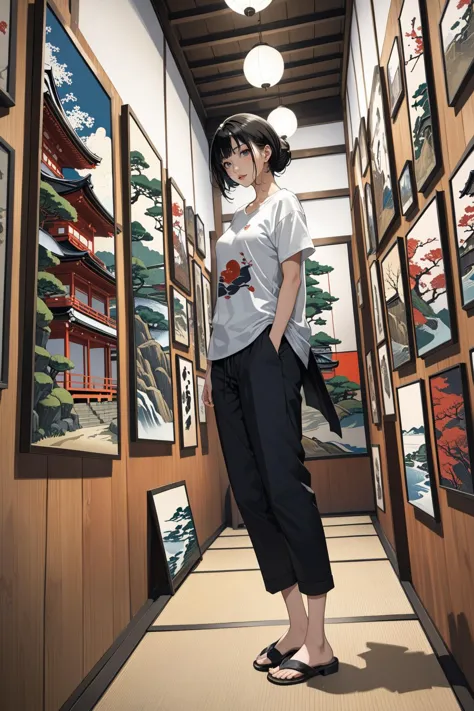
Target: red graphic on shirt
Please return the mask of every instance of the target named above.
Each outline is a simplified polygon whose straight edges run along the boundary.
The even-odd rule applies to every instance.
[[[249,224],[245,226],[244,229],[245,231],[249,229],[250,228],[250,224]]]
[[[250,270],[252,263],[246,260],[243,252],[239,252],[242,257],[241,263],[234,259],[227,262],[226,267],[220,274],[218,288],[218,296],[224,296],[227,300],[241,288],[245,287],[251,292],[255,291],[255,287],[248,285],[251,279]]]

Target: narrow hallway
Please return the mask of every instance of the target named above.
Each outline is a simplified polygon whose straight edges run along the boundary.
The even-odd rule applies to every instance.
[[[286,625],[284,600],[280,594],[270,595],[264,589],[253,548],[245,529],[225,528],[205,552],[201,562],[164,606],[145,636],[96,706],[95,711],[180,711],[189,707],[196,711],[251,711],[259,709],[285,709],[339,711],[449,711],[460,708],[455,695],[425,634],[417,614],[397,576],[370,515],[323,517],[336,588],[327,596],[327,636],[341,662],[339,674],[326,678],[319,677],[285,690],[267,682],[266,674],[253,670],[252,661],[261,649],[282,635]]]

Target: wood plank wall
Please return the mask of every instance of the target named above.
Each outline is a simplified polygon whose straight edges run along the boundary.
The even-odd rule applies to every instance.
[[[441,525],[434,524],[407,502],[404,478],[400,467],[403,461],[398,423],[386,422],[382,428],[371,427],[371,440],[381,446],[387,506],[387,513],[377,512],[383,529],[402,557],[408,555],[413,585],[429,614],[464,673],[470,685],[474,689],[474,667],[472,663],[474,631],[474,519],[474,501],[439,488]],[[443,166],[436,183],[431,185],[426,195],[418,194],[419,208],[409,222],[403,218],[395,223],[378,257],[381,261],[398,236],[405,236],[414,220],[433,195],[435,190],[444,191],[448,218],[449,242],[459,329],[459,343],[435,357],[416,361],[415,367],[403,371],[403,377],[394,372],[394,388],[422,377],[426,382],[430,375],[459,362],[469,363],[469,348],[474,347],[474,320],[460,306],[461,302],[449,187],[449,178],[474,133],[474,92],[468,98],[464,97],[456,110],[447,106],[439,31],[439,23],[445,0],[428,0],[427,5],[436,99],[438,109]],[[356,193],[354,168],[349,161],[353,216],[357,237],[356,278],[362,277],[364,301],[372,309],[369,277],[359,213],[359,199]],[[407,158],[412,158],[406,96],[394,122],[387,118],[393,135],[397,179]],[[392,0],[380,65],[386,67],[395,35],[399,35],[398,18],[402,4],[402,0]],[[372,348],[375,341],[369,309],[363,308],[360,315],[364,344],[364,353]],[[406,522],[406,551],[404,551],[403,530],[398,537],[395,528]],[[472,379],[469,375],[470,399],[474,404],[474,389]],[[437,464],[435,460],[435,474],[438,480]],[[363,182],[370,179],[370,170]]]
[[[16,107],[0,113],[0,134],[16,151],[11,313],[10,364],[9,388],[0,393],[0,665],[1,706],[4,711],[57,711],[147,600],[147,543],[146,490],[185,479],[201,545],[223,522],[223,500],[227,483],[213,414],[208,412],[207,432],[202,430],[195,456],[182,456],[178,445],[128,444],[129,418],[128,356],[124,286],[124,266],[122,234],[117,240],[122,441],[122,460],[111,462],[89,458],[18,454],[18,396],[20,381],[22,290],[21,277],[24,217],[27,212],[23,187],[27,182],[28,147],[23,140],[28,127],[27,56],[27,18],[33,7],[31,0],[18,0],[19,11],[18,26]],[[114,134],[119,139],[119,117],[122,101],[73,23],[72,29],[95,67],[102,83],[113,96]],[[119,140],[115,140],[115,165],[117,220],[121,223],[122,207]],[[71,25],[68,0],[58,0],[57,6],[67,25]]]

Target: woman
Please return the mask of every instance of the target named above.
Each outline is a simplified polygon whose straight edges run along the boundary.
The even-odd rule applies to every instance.
[[[231,224],[216,244],[218,295],[209,347],[203,402],[214,409],[219,435],[232,489],[258,560],[266,590],[273,594],[281,590],[288,611],[290,626],[285,635],[262,651],[253,664],[258,671],[267,671],[270,682],[281,684],[300,683],[317,674],[329,674],[338,671],[338,662],[326,638],[324,628],[326,593],[334,587],[323,528],[311,484],[310,474],[304,466],[301,413],[301,389],[304,385],[306,398],[326,416],[332,429],[340,432],[340,424],[309,346],[310,330],[305,318],[306,292],[304,262],[314,251],[301,204],[294,194],[277,186],[274,175],[283,172],[290,160],[289,146],[266,121],[249,113],[229,117],[215,133],[210,152],[211,171],[215,182],[225,197],[238,185],[255,187],[255,200],[235,212]],[[301,594],[308,595],[308,617]]]

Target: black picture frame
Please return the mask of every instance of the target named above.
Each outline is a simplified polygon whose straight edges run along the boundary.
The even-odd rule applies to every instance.
[[[188,305],[189,301],[186,296],[182,295],[179,291],[174,285],[170,285],[169,291],[170,295],[170,301],[171,307],[170,309],[172,317],[172,340],[174,346],[183,347],[189,349],[190,345],[189,320],[188,315]],[[174,303],[175,294],[184,299],[185,303],[186,311],[187,335],[187,342],[180,341],[176,336],[176,319]]]
[[[472,348],[469,352],[470,360],[471,376],[474,383],[474,348]]]
[[[381,417],[379,393],[377,385],[377,370],[375,366],[373,353],[372,349],[366,353],[367,384],[368,398],[370,406],[372,422],[376,426],[380,425],[381,421]],[[371,370],[373,377],[372,384],[369,374]],[[371,386],[371,385],[373,385],[373,390]]]
[[[206,256],[206,246],[205,229],[204,224],[201,218],[198,214],[195,214],[196,243],[196,248],[199,256],[204,260]],[[202,242],[200,245],[200,236],[202,233]]]
[[[359,149],[359,160],[361,173],[362,177],[365,177],[369,166],[369,152],[368,145],[367,132],[365,119],[366,118],[362,117],[360,122],[359,131],[359,137],[358,141]]]
[[[179,422],[180,444],[180,448],[182,451],[196,449],[198,445],[198,435],[197,437],[198,423],[196,403],[195,380],[194,362],[183,354],[176,352],[175,357],[176,373],[178,384],[178,400]],[[183,400],[183,396],[180,367],[180,361],[184,361],[191,367],[191,381],[193,388],[193,406],[192,411],[194,415],[196,435],[195,443],[189,444],[185,444],[184,440],[183,421],[183,414],[182,410]]]
[[[373,479],[375,499],[376,505],[381,511],[385,512],[386,510],[385,506],[384,485],[382,472],[382,468],[381,449],[380,445],[376,444],[371,444],[371,464]],[[380,466],[380,481],[381,495],[379,498],[377,495],[377,480],[375,470],[375,460],[374,453],[377,452],[376,456]],[[378,498],[382,499],[381,500],[382,504],[381,507],[378,502]]]
[[[385,321],[385,313],[382,302],[382,291],[381,282],[380,265],[378,261],[374,260],[370,266],[369,272],[371,283],[371,290],[374,313],[374,332],[377,346],[380,346],[386,339],[387,329]],[[380,321],[379,326],[377,326],[377,312],[380,312]],[[375,283],[375,290],[374,287],[374,281]]]
[[[364,186],[364,206],[366,214],[366,218],[368,233],[369,243],[366,247],[366,251],[367,256],[376,252],[378,244],[377,222],[374,203],[372,187],[370,182],[366,182]],[[367,251],[368,247],[370,251]]]
[[[18,0],[10,0],[9,26],[10,26],[9,36],[8,59],[8,78],[5,90],[0,88],[0,106],[7,108],[15,106],[16,100],[16,60],[17,38],[18,8]]]
[[[194,247],[196,243],[195,216],[193,207],[189,205],[186,205],[185,212],[185,222],[187,239],[188,239]]]
[[[418,195],[415,184],[413,166],[411,159],[407,159],[398,178],[398,187],[400,204],[400,208],[402,216],[407,218],[412,216],[418,210]],[[406,174],[409,181],[411,196],[411,203],[405,208],[403,207],[402,184],[402,180]]]
[[[363,299],[362,285],[361,278],[359,278],[357,282],[356,288],[357,296],[358,307],[361,308],[364,306]]]
[[[389,99],[389,106],[391,119],[395,120],[404,97],[404,80],[401,63],[401,57],[399,40],[398,36],[395,36],[392,46],[388,62],[387,63],[386,77],[387,83],[387,92]],[[393,84],[389,75],[389,70],[394,52],[396,52],[398,63],[398,67],[400,86],[397,94],[393,95],[392,88]]]
[[[474,499],[474,431],[469,391],[469,387],[465,363],[461,362],[446,368],[429,376],[430,408],[431,421],[433,428],[438,474],[438,483],[440,488]],[[463,401],[466,425],[467,454],[471,470],[470,475],[472,482],[473,492],[460,490],[446,485],[442,483],[441,467],[438,444],[441,438],[437,434],[436,424],[431,385],[432,381],[448,372],[456,369],[460,370],[461,394]],[[443,414],[448,417],[452,429],[452,420],[449,416],[449,411]]]
[[[473,74],[474,64],[474,56],[472,57],[462,78],[455,86],[451,87],[448,77],[448,69],[446,61],[446,49],[444,45],[443,30],[442,25],[449,7],[452,2],[459,2],[459,0],[447,0],[444,6],[439,23],[439,31],[441,48],[441,52],[443,60],[443,70],[445,85],[447,100],[449,106],[454,108],[466,88]],[[471,22],[473,21],[471,16]]]
[[[403,458],[403,473],[405,482],[406,496],[407,503],[431,518],[438,523],[441,520],[435,473],[430,430],[425,384],[424,380],[420,378],[396,388],[399,417],[398,428],[399,428],[402,454]],[[403,433],[403,426],[402,410],[400,404],[400,391],[417,384],[419,385],[424,432],[426,452],[426,463],[428,467],[428,475],[430,483],[431,498],[433,505],[433,515],[411,501],[409,496],[407,475],[406,470],[406,454]]]
[[[382,395],[381,399],[383,404],[384,417],[387,419],[394,420],[396,416],[395,401],[395,397],[392,372],[390,365],[390,355],[387,341],[383,341],[383,343],[377,347],[377,353],[379,370],[380,380],[380,388]],[[386,400],[384,396],[384,375],[381,368],[381,354],[384,350],[386,351],[387,361],[387,371],[386,375],[388,384],[390,387],[390,392],[391,396],[390,399],[393,403],[393,411],[388,411],[386,404]]]
[[[170,272],[172,281],[189,296],[191,296],[191,277],[189,267],[189,260],[188,241],[186,237],[185,217],[186,203],[184,196],[174,179],[168,175],[166,181],[167,193],[167,215],[168,237],[168,248]],[[184,233],[182,243],[185,247],[186,254],[185,258],[186,268],[183,268],[187,274],[187,282],[180,279],[177,269],[176,261],[174,257],[174,233],[173,229],[174,225],[172,204],[173,190],[176,192],[182,203],[182,212]]]
[[[206,373],[207,365],[207,349],[205,339],[205,325],[204,320],[205,316],[204,307],[202,276],[202,269],[200,264],[195,260],[193,260],[193,271],[194,293],[193,303],[194,307],[194,320],[195,330],[194,334],[196,369]],[[201,343],[201,335],[204,336],[204,341]],[[199,311],[201,309],[202,320],[200,317]],[[200,326],[202,324],[202,334]]]
[[[409,286],[407,265],[404,241],[403,237],[397,237],[390,248],[386,252],[381,262],[382,280],[385,307],[386,311],[386,322],[388,326],[388,330],[390,343],[390,351],[392,355],[392,369],[396,371],[412,362],[414,358],[414,350],[412,320],[409,298]],[[398,257],[400,264],[400,282],[403,292],[404,313],[406,321],[407,337],[408,357],[401,362],[396,361],[396,357],[394,353],[392,332],[389,325],[395,321],[389,318],[389,304],[394,300],[386,298],[384,264],[395,249],[398,253]],[[393,302],[391,306],[393,309]]]
[[[200,547],[185,479],[178,482],[173,483],[147,491],[148,509],[154,529],[151,541],[151,560],[149,561],[150,571],[153,581],[153,597],[157,598],[162,595],[174,595],[186,578],[202,559],[202,552]],[[170,565],[167,559],[165,545],[156,504],[154,497],[172,489],[184,486],[187,505],[189,509],[194,535],[193,549],[186,563],[174,577],[171,573]],[[183,509],[181,505],[170,518],[177,516],[177,523],[183,520]]]
[[[202,410],[204,416],[201,420],[201,408],[200,404],[201,400],[200,393],[200,384],[204,389],[205,382],[205,378],[197,374],[196,379],[197,406],[198,412],[198,420],[199,424],[206,424],[207,422],[206,406],[203,403]]]
[[[474,261],[474,237],[473,240],[472,248],[468,253],[467,265],[463,265],[461,260],[460,247],[458,233],[458,223],[459,217],[456,211],[458,197],[454,192],[453,182],[468,159],[474,158],[474,138],[472,138],[459,160],[450,177],[449,182],[452,212],[453,225],[455,233],[455,246],[462,308],[466,311],[471,311],[474,307],[474,290],[472,297],[468,300],[465,299],[465,293],[463,281],[463,272],[466,267],[468,275]],[[471,190],[474,192],[474,186],[471,188],[471,184],[474,180],[473,168],[469,173],[466,181],[463,186],[463,191],[466,191],[466,195],[471,196]],[[469,208],[474,208],[474,194],[472,197],[472,205],[468,205]]]
[[[0,390],[8,388],[9,378],[9,357],[10,335],[11,307],[11,292],[13,233],[14,215],[13,217],[14,196],[15,150],[2,138],[0,138],[0,151],[5,151],[8,157],[8,170],[7,175],[1,178],[6,180],[7,184],[7,196],[5,208],[7,219],[6,224],[0,237],[5,243],[4,257],[5,261],[3,279],[3,303],[1,347],[0,378]]]

